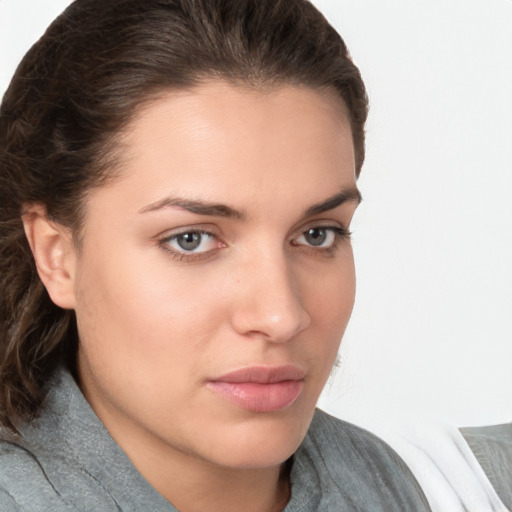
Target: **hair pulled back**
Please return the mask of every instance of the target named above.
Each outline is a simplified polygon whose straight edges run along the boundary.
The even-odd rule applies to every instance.
[[[208,78],[222,79],[234,84],[262,87],[287,83],[319,88],[335,88],[346,105],[352,128],[358,175],[364,158],[364,125],[367,114],[367,98],[359,72],[350,59],[343,40],[314,7],[305,0],[76,0],[58,17],[22,60],[3,99],[0,116],[0,424],[12,429],[35,416],[43,398],[43,388],[55,366],[66,357],[74,357],[77,341],[76,323],[73,311],[62,309],[53,304],[40,280],[23,229],[22,216],[27,204],[43,204],[49,218],[79,234],[83,199],[89,189],[103,185],[115,172],[115,137],[130,121],[138,107],[167,90],[191,87]]]

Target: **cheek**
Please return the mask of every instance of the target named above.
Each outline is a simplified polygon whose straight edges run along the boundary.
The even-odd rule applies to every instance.
[[[79,361],[96,396],[103,396],[108,404],[115,404],[123,410],[138,415],[139,408],[144,409],[149,416],[162,415],[162,410],[186,409],[197,383],[203,379],[205,353],[218,328],[219,306],[204,290],[210,286],[208,280],[173,271],[173,266],[162,262],[141,265],[141,259],[135,252],[123,251],[122,258],[112,254],[99,260],[92,257],[83,262],[83,268],[78,285],[77,319],[80,340]]]
[[[117,352],[117,356],[126,357],[130,354],[149,358],[153,355],[157,358],[170,351],[191,351],[200,337],[198,330],[213,328],[212,321],[219,317],[217,313],[219,306],[211,295],[206,292],[208,281],[182,272],[173,271],[170,265],[160,264],[140,265],[136,258],[131,258],[125,253],[123,258],[106,258],[99,264],[90,260],[83,265],[89,270],[79,280],[77,315],[82,342],[89,345],[101,343],[108,337],[108,347]]]
[[[355,271],[352,251],[349,246],[343,250],[342,256],[331,266],[326,266],[322,272],[305,273],[302,282],[302,291],[303,303],[311,318],[310,333],[311,337],[306,335],[305,341],[308,345],[310,357],[316,361],[316,365],[323,379],[327,379],[332,369],[344,333],[350,318],[354,304],[355,292]]]
[[[307,303],[306,307],[317,325],[330,332],[343,332],[350,317],[354,303],[355,293],[355,271],[352,251],[350,247],[345,247],[340,258],[331,265],[327,265],[322,271],[306,274],[303,295]]]

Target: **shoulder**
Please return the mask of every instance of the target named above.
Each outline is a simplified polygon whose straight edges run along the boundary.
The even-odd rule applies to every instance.
[[[467,427],[459,429],[463,436],[474,451],[480,451],[486,454],[496,452],[496,456],[502,456],[504,461],[512,461],[512,423],[505,424],[479,427]]]
[[[6,510],[19,510],[25,512],[66,512],[77,509],[66,498],[66,488],[72,489],[73,482],[77,480],[77,470],[76,465],[68,453],[66,440],[62,433],[59,414],[54,414],[53,404],[49,404],[48,400],[61,380],[60,375],[56,373],[46,391],[46,396],[40,415],[31,422],[19,427],[20,434],[14,434],[5,429],[0,429],[0,494],[3,500],[10,504],[11,509],[6,506]],[[63,406],[67,406],[66,400],[62,400]]]
[[[506,510],[503,504],[470,447],[457,427],[450,423],[435,417],[413,415],[409,417],[404,417],[398,422],[394,421],[384,426],[380,424],[378,432],[398,451],[415,475],[433,510],[456,512],[471,510],[501,512]]]
[[[7,492],[0,489],[0,510],[3,512],[23,512],[23,510],[18,506],[14,500]]]
[[[68,512],[80,510],[119,510],[110,496],[96,480],[75,460],[67,455],[64,450],[58,450],[53,447],[49,450],[29,439],[6,437],[0,437],[0,512]]]
[[[3,512],[24,512],[22,508],[17,504],[15,499],[7,490],[2,488],[0,484],[0,510]],[[3,470],[0,464],[0,472]],[[0,463],[1,465],[1,458]]]
[[[29,450],[20,440],[7,439],[4,438],[0,440],[0,510],[8,512],[44,512],[48,511],[65,512],[72,511],[60,498],[48,477],[43,466],[36,455]]]
[[[506,506],[512,509],[512,422],[507,424],[479,427],[469,427],[459,429],[462,435],[500,498]]]
[[[393,449],[385,442],[365,429],[333,417],[317,409],[307,435],[296,456],[297,472],[302,473],[310,482],[315,479],[322,488],[322,494],[338,495],[347,510],[397,511],[404,510],[426,511],[430,510],[428,503],[417,481],[405,463]]]

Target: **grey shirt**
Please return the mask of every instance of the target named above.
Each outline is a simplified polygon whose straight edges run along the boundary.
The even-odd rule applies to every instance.
[[[481,427],[471,427],[461,428],[460,431],[473,452],[478,461],[502,502],[510,510],[512,510],[512,423]]]
[[[22,438],[4,438],[0,445],[0,511],[5,512],[115,512],[169,512],[177,510],[146,481],[111,437],[90,407],[70,374],[61,368],[54,377],[40,417],[21,430]],[[427,500],[407,466],[387,444],[365,430],[317,411],[305,439],[294,456],[291,473],[292,495],[285,511],[381,512],[430,511]]]

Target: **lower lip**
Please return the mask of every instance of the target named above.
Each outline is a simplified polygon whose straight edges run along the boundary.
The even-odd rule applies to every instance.
[[[275,383],[264,384],[249,382],[234,383],[218,381],[208,382],[207,387],[233,403],[247,410],[255,412],[272,412],[282,410],[294,403],[302,391],[303,387],[303,381],[299,380],[288,380]]]

